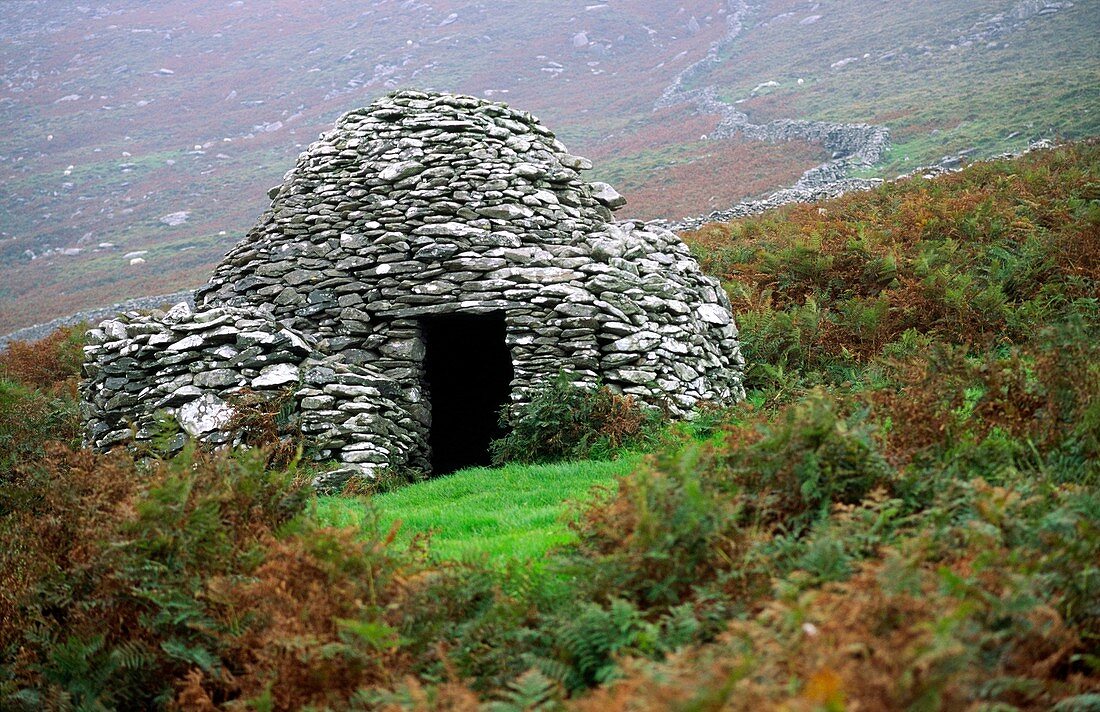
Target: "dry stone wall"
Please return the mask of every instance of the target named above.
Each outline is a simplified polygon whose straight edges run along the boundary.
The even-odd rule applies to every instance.
[[[156,434],[156,422],[162,415],[175,419],[183,434],[214,443],[225,443],[230,436],[224,429],[233,414],[225,396],[245,388],[272,395],[298,381],[298,366],[313,353],[313,345],[304,337],[268,319],[241,310],[219,309],[195,314],[183,303],[164,313],[126,313],[87,332],[82,390],[87,442],[101,450],[130,440],[147,441]]]
[[[228,429],[236,399],[247,391],[262,398],[276,398],[289,390],[293,395],[295,424],[311,442],[310,454],[319,459],[365,465],[372,469],[388,466],[425,468],[424,443],[416,438],[405,392],[393,381],[369,366],[346,364],[318,351],[312,338],[281,325],[268,317],[233,308],[213,308],[194,314],[185,302],[166,312],[128,313],[104,322],[88,332],[82,389],[86,442],[102,451],[123,443],[150,444],[166,426],[179,430],[166,445],[169,451],[181,448],[189,437],[212,445],[227,444],[234,435]]]
[[[196,293],[195,325],[215,314],[241,315],[307,340],[334,373],[320,378],[312,352],[295,362],[302,385],[303,429],[320,442],[319,454],[368,467],[424,462],[431,423],[431,384],[425,377],[424,320],[457,313],[502,315],[513,368],[511,402],[522,403],[535,386],[565,370],[580,384],[604,384],[685,417],[702,401],[725,402],[742,398],[742,360],[728,300],[717,281],[706,276],[679,237],[655,224],[613,221],[612,212],[626,202],[611,186],[581,178],[592,162],[571,154],[535,117],[500,104],[463,96],[401,91],[347,114],[305,151],[271,195],[273,203],[243,241],[228,253],[208,284]],[[93,402],[104,401],[94,422],[110,423],[104,433],[89,434],[96,444],[116,442],[126,408],[145,408],[143,397],[112,399],[115,390],[94,375],[87,392]],[[123,337],[119,326],[102,326],[103,337],[90,354],[97,363],[160,325],[155,321],[136,320]],[[194,370],[224,371],[211,343],[192,341]],[[143,393],[151,376],[142,372],[126,383],[111,382],[129,394]],[[257,372],[226,380],[232,389]],[[178,323],[164,326],[174,333],[188,331]],[[156,379],[158,396],[168,386]]]

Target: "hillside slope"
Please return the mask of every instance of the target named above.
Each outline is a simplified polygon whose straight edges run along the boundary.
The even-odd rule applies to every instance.
[[[494,710],[687,712],[691,710],[1091,710],[1100,684],[1100,144],[1095,141],[974,166],[934,180],[915,178],[812,206],[798,206],[700,230],[689,239],[733,299],[751,369],[747,403],[702,411],[692,425],[667,427],[644,459],[470,471],[371,498],[316,501],[296,460],[292,414],[250,410],[246,437],[268,446],[216,455],[187,451],[166,462],[153,452],[96,454],[78,448],[79,414],[74,399],[82,335],[66,332],[0,355],[0,656],[0,708],[16,710],[63,708],[177,709]],[[578,509],[562,502],[617,472],[628,473]],[[554,433],[554,413],[531,407],[525,433]],[[548,521],[554,509],[571,511],[566,523]]]
[[[773,1],[747,3],[746,31],[720,49],[720,62],[691,82],[716,84],[720,95],[759,124],[783,118],[880,124],[892,129],[893,148],[873,173],[887,178],[962,151],[977,157],[1024,149],[1029,141],[1040,137],[1072,139],[1100,134],[1100,45],[1095,38],[1095,28],[1100,27],[1100,1],[1064,2],[980,0],[976,2],[926,2],[907,0],[887,4],[854,0],[812,2]]]
[[[881,3],[876,0],[757,0],[652,0],[476,3],[375,1],[362,5],[198,1],[181,13],[179,5],[122,0],[104,7],[74,6],[41,0],[14,0],[0,7],[0,333],[93,306],[197,286],[264,209],[267,187],[275,184],[300,150],[341,113],[397,86],[415,86],[463,92],[503,100],[536,113],[574,150],[596,161],[596,178],[611,181],[632,200],[625,213],[646,219],[697,216],[792,183],[805,171],[830,158],[830,151],[805,137],[765,143],[730,127],[728,110],[745,113],[736,125],[802,120],[880,124],[891,129],[895,146],[869,174],[887,176],[965,149],[979,156],[1022,147],[1035,136],[1079,137],[1098,133],[1100,52],[1091,30],[1100,24],[1100,1],[1001,0]],[[686,90],[711,87],[723,105],[700,108],[691,102],[661,102],[679,78]]]
[[[774,147],[757,154],[737,142],[712,147],[698,141],[711,122],[679,109],[652,116],[652,103],[678,69],[697,59],[722,31],[722,3],[712,0],[682,2],[634,0],[589,8],[579,2],[428,3],[381,0],[366,4],[311,5],[283,0],[256,6],[242,2],[196,2],[186,7],[124,0],[107,8],[75,7],[49,2],[0,3],[0,184],[0,332],[122,298],[164,293],[201,284],[220,255],[240,238],[266,205],[266,188],[278,183],[299,152],[342,113],[400,85],[443,89],[503,100],[535,112],[575,150],[592,155],[614,177],[653,178],[655,195],[668,190],[671,163],[699,161],[725,173],[728,185],[716,189],[685,170],[670,184],[691,189],[670,192],[650,218],[677,207],[692,213],[784,184],[821,157],[811,145]],[[749,175],[727,169],[742,163],[756,167]],[[635,196],[643,210],[650,201],[641,193]]]

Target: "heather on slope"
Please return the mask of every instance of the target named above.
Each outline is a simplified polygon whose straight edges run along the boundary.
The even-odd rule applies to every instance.
[[[491,481],[493,469],[463,481],[418,483],[336,508],[314,502],[298,466],[250,452],[185,454],[169,461],[87,453],[70,441],[42,446],[53,432],[66,441],[77,431],[71,393],[73,340],[63,337],[0,358],[4,414],[0,436],[11,452],[0,479],[0,701],[11,709],[177,709],[586,710],[1092,709],[1100,679],[1100,339],[1100,148],[1094,142],[973,167],[956,176],[888,185],[877,191],[704,229],[690,239],[734,299],[752,369],[749,401],[640,441],[648,456],[614,462],[628,473],[568,509],[570,537],[537,559],[432,556],[432,535],[403,536],[401,510],[472,481]],[[334,529],[335,518],[356,511],[355,527]],[[530,468],[519,478],[554,477],[554,468]],[[585,464],[564,465],[577,485]],[[505,483],[524,471],[512,463]]]

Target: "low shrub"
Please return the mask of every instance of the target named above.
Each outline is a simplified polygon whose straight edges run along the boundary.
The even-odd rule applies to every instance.
[[[758,418],[729,426],[724,439],[669,449],[619,482],[615,491],[586,509],[574,526],[580,540],[576,552],[563,554],[569,571],[589,597],[606,602],[616,597],[640,605],[648,616],[658,616],[685,602],[695,602],[703,619],[720,619],[725,612],[750,609],[756,599],[768,593],[772,577],[784,567],[791,568],[802,553],[800,539],[837,507],[859,506],[875,491],[888,491],[894,473],[880,453],[873,429],[862,413],[842,417],[836,403],[818,393],[788,408],[774,423],[764,425]],[[704,623],[700,635],[717,632]],[[778,553],[784,545],[789,550],[785,556]]]
[[[234,441],[248,447],[262,448],[266,455],[268,468],[285,469],[298,461],[302,455],[303,437],[296,420],[294,390],[289,389],[273,397],[245,389],[230,398],[233,414],[225,428],[234,435]]]
[[[276,532],[301,512],[307,500],[288,472],[265,472],[257,454],[209,456],[188,451],[174,460],[141,465],[121,451],[106,456],[54,446],[40,461],[21,467],[16,476],[2,484],[3,499],[9,506],[0,519],[0,533],[6,544],[0,556],[3,585],[0,594],[0,648],[4,660],[0,684],[0,705],[6,709],[77,708],[148,709],[165,705],[176,693],[174,686],[195,669],[226,686],[243,670],[227,657],[226,638],[252,627],[252,614],[226,596],[235,580],[255,573],[265,560],[265,545]]]
[[[725,568],[738,559],[745,544],[745,534],[737,529],[737,504],[706,480],[714,464],[706,461],[714,456],[709,447],[698,447],[677,455],[669,454],[643,466],[619,482],[615,494],[588,508],[574,526],[580,541],[570,569],[591,597],[605,602],[617,597],[649,608],[673,606],[689,598],[692,590],[713,580]]]
[[[1037,152],[1016,160],[988,162],[933,181],[918,179],[889,183],[870,193],[854,193],[818,206],[794,206],[725,224],[710,224],[685,236],[707,270],[722,277],[739,323],[748,368],[747,387],[766,390],[770,400],[790,401],[809,387],[841,384],[876,361],[891,344],[919,336],[946,345],[984,350],[1009,345],[1022,346],[1038,337],[1043,328],[1078,317],[1094,331],[1098,321],[1096,295],[1100,285],[1097,232],[1097,167],[1100,162],[1100,142],[1090,141],[1047,152]]]
[[[592,459],[613,457],[617,450],[642,446],[656,439],[666,419],[661,412],[638,403],[633,397],[616,394],[604,386],[592,389],[575,385],[564,374],[536,389],[528,403],[502,415],[501,424],[509,433],[490,444],[494,464],[513,462],[537,463],[568,459]]]
[[[64,395],[52,395],[48,392],[33,390],[19,383],[0,377],[0,483],[13,477],[16,469],[22,463],[29,462],[44,455],[46,443],[57,441],[76,445],[80,436],[80,418],[78,405],[74,400]]]
[[[19,383],[26,387],[54,395],[65,395],[75,398],[82,363],[85,325],[63,327],[43,339],[33,342],[13,342],[7,345],[6,350],[0,353],[0,377]]]
[[[875,428],[867,419],[867,411],[856,411],[844,417],[838,403],[820,391],[781,411],[771,423],[761,426],[747,443],[743,428],[728,445],[721,470],[743,507],[748,521],[798,533],[827,513],[835,504],[858,504],[874,487],[889,486],[892,472],[880,451]]]
[[[752,616],[730,619],[715,641],[656,662],[647,654],[621,659],[616,678],[576,703],[574,710],[598,710],[613,707],[643,710],[736,709],[958,709],[1076,709],[1100,683],[1100,661],[1094,655],[1100,606],[1100,531],[1096,526],[1095,494],[1075,488],[1055,488],[1022,476],[1003,488],[978,480],[945,485],[918,516],[897,516],[904,504],[875,492],[858,505],[840,505],[808,533],[791,566],[783,566],[774,545],[763,545],[773,563],[773,589]]]
[[[0,482],[12,477],[16,466],[42,456],[47,442],[56,441],[75,445],[80,435],[80,416],[77,398],[77,389],[82,361],[83,330],[77,327],[60,329],[44,339],[32,343],[12,342],[0,355]]]

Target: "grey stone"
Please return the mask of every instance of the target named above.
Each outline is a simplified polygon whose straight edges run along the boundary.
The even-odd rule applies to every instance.
[[[619,339],[610,344],[608,351],[627,352],[646,352],[655,347],[661,343],[661,338],[658,334],[651,332],[640,332]]]
[[[336,400],[330,396],[320,395],[318,396],[310,396],[304,397],[301,401],[301,406],[303,410],[319,410],[331,407]]]
[[[335,469],[321,473],[314,478],[311,484],[318,494],[327,495],[336,495],[344,490],[348,483],[358,478],[371,480],[377,477],[374,468],[359,465]]]
[[[115,341],[128,339],[128,335],[126,325],[119,321],[115,320],[107,321],[100,324],[100,328],[108,340]]]
[[[512,220],[520,218],[528,218],[533,216],[533,211],[529,208],[525,206],[510,204],[500,204],[476,209],[477,214],[490,218],[505,220]]]
[[[732,322],[732,317],[730,311],[717,304],[702,304],[697,307],[696,310],[702,320],[708,323],[725,326]]]
[[[423,247],[416,252],[413,259],[426,262],[445,260],[457,253],[459,249],[457,245],[444,243],[438,243]]]
[[[607,183],[599,182],[594,182],[590,184],[592,189],[592,196],[603,205],[613,210],[622,207],[626,205],[626,199]]]
[[[251,383],[253,388],[267,388],[285,386],[299,381],[299,370],[297,366],[285,363],[281,363],[263,367],[260,372],[260,375],[253,379]]]
[[[240,376],[236,371],[229,369],[215,369],[198,373],[194,377],[194,385],[204,388],[218,388],[236,385],[240,383]]]
[[[388,182],[396,182],[417,174],[424,170],[424,165],[416,161],[401,161],[389,165],[378,174],[379,179]]]
[[[579,171],[582,170],[589,170],[593,168],[593,164],[591,160],[578,156],[567,154],[563,154],[558,157],[561,164],[567,168]]]
[[[464,223],[452,222],[442,223],[422,226],[413,230],[412,234],[421,236],[459,238],[458,239],[475,237],[485,235],[488,231],[484,229],[471,226]]]
[[[418,339],[403,339],[387,342],[380,347],[380,351],[385,355],[391,358],[414,361],[420,361],[424,356],[425,352],[423,342]]]
[[[202,348],[205,342],[202,336],[198,335],[190,335],[174,343],[166,348],[166,351],[173,352],[184,352],[193,351]]]
[[[225,401],[213,394],[207,393],[200,397],[180,407],[176,414],[176,418],[182,428],[192,437],[196,437],[216,431],[228,423],[232,415],[232,410]]]
[[[187,302],[180,302],[169,309],[162,318],[165,323],[170,324],[175,324],[191,316],[193,311]]]

